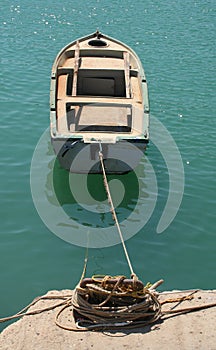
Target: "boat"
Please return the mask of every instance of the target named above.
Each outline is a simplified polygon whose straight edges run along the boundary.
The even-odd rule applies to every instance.
[[[134,51],[123,43],[98,31],[72,42],[62,49],[57,56],[52,66],[50,94],[50,123],[51,143],[61,166],[73,173],[101,173],[101,166],[98,155],[100,149],[103,154],[105,167],[108,174],[119,174],[126,173],[137,166],[149,140],[149,103],[147,83],[144,71],[140,60]]]

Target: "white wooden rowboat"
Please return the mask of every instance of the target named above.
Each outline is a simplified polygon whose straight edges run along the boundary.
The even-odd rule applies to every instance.
[[[98,157],[99,146],[102,148],[107,173],[124,173],[136,166],[139,161],[137,149],[144,150],[149,140],[149,105],[147,84],[143,68],[139,59],[133,50],[124,44],[98,32],[72,42],[60,51],[53,64],[51,78],[50,105],[50,127],[52,144],[60,163],[64,168],[76,173],[100,173],[101,169]]]

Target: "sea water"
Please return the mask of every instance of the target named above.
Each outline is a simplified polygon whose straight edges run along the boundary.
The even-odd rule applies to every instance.
[[[51,66],[59,50],[68,43],[98,29],[106,34],[122,41],[134,49],[142,61],[148,79],[151,108],[151,140],[144,158],[135,173],[108,178],[116,185],[118,196],[123,196],[116,210],[123,230],[127,232],[127,248],[135,273],[145,282],[164,279],[161,290],[197,288],[209,289],[215,288],[216,204],[215,192],[216,182],[215,139],[216,135],[215,62],[215,4],[214,0],[168,1],[87,1],[70,1],[42,0],[38,2],[3,0],[1,4],[0,24],[1,32],[0,59],[1,94],[0,183],[1,205],[0,254],[0,317],[11,315],[30,302],[35,297],[53,289],[73,288],[79,280],[82,272],[87,241],[81,239],[76,224],[72,225],[70,242],[61,239],[65,224],[63,219],[57,235],[52,226],[55,216],[55,208],[61,209],[67,219],[82,226],[86,232],[93,230],[100,236],[100,228],[111,227],[113,223],[105,201],[106,197],[101,176],[72,178],[56,163],[49,142],[49,90]],[[97,240],[93,249],[90,243],[87,274],[120,274],[131,275],[121,244],[113,245]],[[81,187],[86,180],[91,197],[96,201],[85,208],[73,197],[73,186],[77,180]],[[39,161],[31,167],[34,151],[42,146]],[[39,193],[36,202],[32,195],[31,175],[35,191]],[[45,134],[45,143],[41,146],[39,139]],[[165,215],[162,227],[157,228],[163,215]],[[45,222],[49,214],[49,223]],[[165,212],[167,202],[169,209]]]

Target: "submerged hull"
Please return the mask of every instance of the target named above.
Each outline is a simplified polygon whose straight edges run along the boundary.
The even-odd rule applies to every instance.
[[[52,68],[50,99],[50,128],[52,145],[62,167],[74,173],[101,173],[98,154],[99,150],[102,150],[107,173],[125,173],[136,167],[149,139],[149,106],[147,84],[143,69],[139,59],[132,49],[118,41],[97,32],[71,43],[60,52],[55,61]]]

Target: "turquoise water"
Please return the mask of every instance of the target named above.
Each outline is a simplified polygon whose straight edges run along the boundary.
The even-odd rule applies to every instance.
[[[62,4],[56,1],[42,0],[31,6],[28,0],[16,1],[3,0],[1,4],[0,24],[1,32],[0,58],[1,62],[1,123],[0,174],[1,212],[0,249],[1,282],[0,287],[0,317],[12,314],[36,297],[51,289],[74,288],[82,272],[85,249],[68,243],[54,235],[45,225],[36,211],[31,195],[30,180],[30,166],[36,144],[49,125],[49,78],[52,63],[58,51],[69,42],[97,29],[128,44],[137,52],[143,64],[149,84],[151,114],[161,121],[175,141],[180,152],[185,174],[185,186],[181,205],[176,216],[168,228],[161,235],[155,232],[169,194],[169,178],[166,164],[158,148],[151,142],[148,148],[147,157],[154,170],[158,186],[158,193],[156,206],[147,224],[127,242],[128,250],[136,272],[143,281],[154,281],[163,277],[165,281],[160,289],[215,288],[215,257],[216,235],[215,223],[216,153],[215,141],[216,133],[215,112],[216,108],[215,89],[215,1],[144,1],[66,1]],[[129,274],[121,245],[89,250],[88,273]],[[72,209],[71,216],[91,226],[110,224],[110,218],[100,213],[99,217],[83,209],[79,211],[70,194],[60,189],[67,176],[63,170],[59,169],[55,173],[55,185],[61,197],[61,204],[65,211]],[[137,183],[133,175],[128,175],[122,180],[127,189],[127,197],[118,208],[120,218],[132,211],[137,197]],[[101,177],[89,178],[90,189],[97,200],[105,200]],[[46,153],[41,161],[48,167],[50,159]],[[140,176],[145,179],[146,174],[144,169]],[[166,143],[168,154],[170,145]]]

